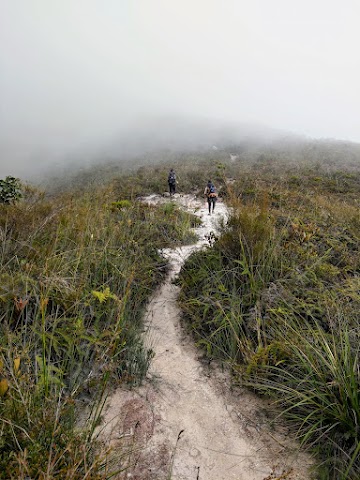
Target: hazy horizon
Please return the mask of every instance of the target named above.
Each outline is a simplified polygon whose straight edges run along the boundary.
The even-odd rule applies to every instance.
[[[126,131],[135,138],[144,136],[148,124],[150,133],[156,131],[156,121],[163,130],[159,138],[163,142],[177,132],[163,127],[166,118],[200,125],[202,121],[208,130],[239,125],[254,132],[286,132],[313,138],[330,138],[360,143],[360,125],[358,119],[360,108],[360,60],[357,52],[360,36],[357,24],[360,12],[360,4],[354,0],[309,1],[296,2],[256,0],[239,2],[232,0],[139,0],[135,3],[128,0],[61,0],[0,0],[1,11],[0,22],[0,175],[12,171],[35,169],[61,162],[71,164],[74,158],[80,159],[107,149],[118,149]]]

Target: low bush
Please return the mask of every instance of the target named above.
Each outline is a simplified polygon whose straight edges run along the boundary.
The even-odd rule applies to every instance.
[[[8,176],[4,179],[0,179],[0,203],[8,204],[13,203],[19,200],[22,196],[20,180],[12,176]]]

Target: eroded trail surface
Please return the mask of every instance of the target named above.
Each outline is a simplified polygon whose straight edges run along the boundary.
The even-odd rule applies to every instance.
[[[199,240],[196,245],[188,246],[164,252],[170,260],[171,269],[166,281],[156,292],[148,306],[146,320],[147,340],[155,354],[145,386],[130,391],[118,390],[108,399],[101,436],[112,448],[120,463],[129,465],[129,469],[117,477],[150,480],[157,479],[196,480],[222,480],[231,479],[244,480],[297,479],[307,480],[311,457],[298,451],[298,445],[289,438],[286,428],[281,425],[269,427],[269,405],[243,389],[230,389],[228,380],[218,367],[210,366],[202,360],[202,354],[182,330],[180,324],[180,313],[177,305],[178,287],[172,283],[187,256],[196,248],[200,248],[207,242],[206,237],[216,230],[218,221],[227,215],[226,206],[219,201],[216,206],[215,214],[209,216],[205,205],[190,195],[174,199],[185,208],[199,215],[203,221],[203,225],[197,229]],[[146,199],[150,202],[165,201],[160,197],[153,196]]]

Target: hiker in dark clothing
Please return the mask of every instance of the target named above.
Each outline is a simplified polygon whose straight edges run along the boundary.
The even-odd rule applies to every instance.
[[[170,196],[174,194],[176,191],[176,175],[174,170],[172,169],[171,169],[168,176],[168,180],[169,190]]]
[[[205,187],[204,194],[207,198],[209,211],[209,216],[211,213],[211,211],[214,212],[216,202],[217,198],[216,188],[215,187],[211,180],[208,180],[207,186]]]

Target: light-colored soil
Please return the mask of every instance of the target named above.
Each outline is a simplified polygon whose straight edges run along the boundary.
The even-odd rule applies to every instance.
[[[148,306],[145,323],[147,327],[146,340],[155,354],[145,385],[131,391],[119,389],[108,398],[101,433],[104,443],[111,446],[113,458],[118,465],[128,465],[128,469],[114,478],[122,479],[153,480],[157,479],[196,480],[268,480],[273,479],[308,480],[312,458],[299,450],[299,446],[291,438],[285,426],[278,423],[270,424],[271,412],[267,402],[240,388],[231,388],[229,379],[219,366],[210,366],[188,336],[183,331],[180,324],[180,312],[177,305],[178,287],[172,283],[187,256],[196,248],[202,248],[208,241],[209,234],[216,231],[219,220],[226,218],[227,212],[225,205],[218,200],[214,215],[209,216],[205,204],[190,196],[177,197],[173,200],[202,218],[204,224],[197,230],[199,240],[197,244],[163,252],[170,260],[171,269],[166,282],[157,290]],[[161,197],[151,196],[146,201],[153,203],[164,201]]]

